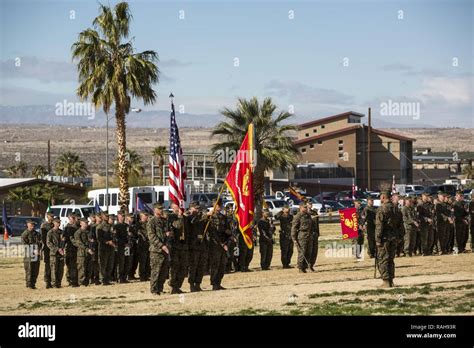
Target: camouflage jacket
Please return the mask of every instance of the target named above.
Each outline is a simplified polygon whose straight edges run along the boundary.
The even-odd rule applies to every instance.
[[[21,240],[23,244],[28,245],[28,250],[25,250],[25,254],[24,261],[36,262],[40,260],[40,251],[42,242],[40,233],[34,230],[30,231],[27,228],[21,235]]]
[[[90,255],[87,251],[89,248],[89,234],[87,229],[84,230],[80,228],[75,232],[74,236],[71,240],[74,245],[77,249],[77,257],[86,257]]]
[[[472,199],[468,204],[468,212],[470,219],[470,224],[473,225],[474,225],[474,202]]]
[[[187,234],[187,230],[185,227],[185,219],[184,215],[179,216],[178,214],[171,213],[168,218],[169,230],[174,234],[171,240],[173,248],[182,249],[186,249],[188,241]]]
[[[467,219],[468,215],[468,213],[464,206],[463,202],[459,201],[455,201],[453,205],[453,213],[456,220],[460,221],[464,219]]]
[[[207,234],[208,241],[217,245],[222,245],[227,243],[231,235],[231,232],[229,228],[227,216],[219,212],[210,216],[210,220],[208,229]]]
[[[376,227],[375,234],[376,244],[380,245],[387,240],[399,240],[401,237],[401,231],[397,228],[399,224],[397,214],[392,203],[391,202],[387,202],[377,209],[376,218]]]
[[[203,235],[208,219],[207,215],[200,211],[193,215],[186,216],[185,221],[185,227],[188,232],[188,244],[190,249],[197,250],[207,247],[207,239],[203,239]]]
[[[114,247],[106,243],[113,240],[112,235],[112,230],[111,232],[112,227],[106,222],[103,221],[97,225],[96,228],[96,232],[98,244],[98,248],[102,250],[112,249],[113,251]]]
[[[411,229],[409,230],[416,228],[415,222],[417,222],[416,209],[412,206],[413,207],[404,206],[402,209],[403,220],[404,226],[406,230]]]
[[[310,237],[313,231],[313,222],[310,214],[307,211],[306,213],[298,212],[295,216],[293,220],[292,225],[291,236],[294,241],[300,238],[306,238]]]
[[[149,241],[147,231],[147,223],[141,222],[141,221],[137,223],[137,237],[138,239],[137,244],[137,248],[141,250],[148,250],[149,248]]]
[[[437,224],[447,223],[448,219],[451,215],[450,207],[444,202],[439,202],[435,207],[435,212],[436,220]]]
[[[267,219],[262,218],[258,221],[257,226],[260,237],[260,239],[259,237],[260,242],[271,242],[273,239],[273,232],[271,228],[270,221]]]
[[[364,226],[369,230],[374,230],[375,228],[375,223],[377,208],[373,206],[366,206],[363,210],[362,216],[363,215],[364,216],[364,220],[363,225]]]
[[[431,225],[433,224],[433,222],[430,224],[427,219],[431,219],[433,221],[432,207],[430,203],[428,202],[423,202],[420,204],[418,204],[416,208],[418,217],[419,220],[421,225]]]
[[[276,214],[275,218],[279,220],[280,224],[280,236],[282,236],[286,238],[291,238],[291,232],[293,217],[294,216],[288,213],[286,216],[281,210],[278,214]]]
[[[50,257],[52,256],[56,256],[60,257],[63,255],[60,255],[58,251],[64,246],[61,240],[62,236],[62,232],[63,231],[58,228],[57,230],[53,229],[50,229],[47,234],[47,244],[50,251]]]
[[[72,242],[73,237],[74,239],[74,234],[77,230],[80,227],[77,225],[68,223],[64,229],[63,236],[64,234],[65,239],[65,243],[66,253],[76,253],[77,249]]]
[[[155,253],[162,253],[162,247],[166,245],[167,220],[162,217],[153,216],[149,220],[147,224],[147,234],[150,246],[148,251]]]
[[[48,222],[49,221],[46,221],[41,224],[40,229],[41,234],[42,244],[43,249],[48,249],[47,242],[47,232],[53,228],[53,224]]]

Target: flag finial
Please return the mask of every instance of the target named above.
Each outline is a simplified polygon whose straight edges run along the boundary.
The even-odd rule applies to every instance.
[[[174,98],[174,97],[173,93],[170,93],[169,97],[171,100],[172,103]]]

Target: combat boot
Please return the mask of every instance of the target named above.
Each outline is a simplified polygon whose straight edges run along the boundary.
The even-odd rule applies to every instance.
[[[390,285],[390,287],[395,287],[393,280],[394,279],[390,279],[389,281]]]
[[[383,280],[383,283],[380,285],[376,287],[380,288],[390,288],[391,286],[390,281],[388,280]]]
[[[201,286],[200,288],[200,283],[195,283],[194,287],[195,285],[195,291],[199,292],[202,291]]]
[[[309,269],[313,272],[315,272],[315,270],[313,266],[310,266]]]
[[[192,283],[190,283],[190,292],[196,292],[197,291],[195,285]]]
[[[52,287],[51,283],[47,283],[46,285],[46,289],[48,289],[52,288]]]

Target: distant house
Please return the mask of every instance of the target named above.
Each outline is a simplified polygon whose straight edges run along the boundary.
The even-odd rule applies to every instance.
[[[351,186],[353,180],[359,189],[365,189],[369,187],[368,179],[368,126],[362,123],[363,114],[351,111],[303,123],[298,126],[297,137],[294,143],[300,153],[300,160],[295,172],[293,181],[303,184],[318,182],[322,184]],[[413,183],[413,168],[412,163],[414,139],[371,127],[371,189],[378,189],[384,186],[391,185],[393,175],[395,175],[395,181],[400,184]]]
[[[0,203],[5,202],[7,209],[7,215],[31,215],[31,205],[26,202],[11,202],[8,197],[10,190],[20,187],[30,187],[36,185],[43,185],[48,184],[51,186],[58,186],[62,188],[61,194],[68,199],[68,203],[72,202],[79,203],[86,203],[86,188],[78,186],[61,183],[35,178],[0,178]],[[41,215],[45,213],[47,208],[47,203],[40,203],[39,207]],[[60,201],[55,204],[60,204],[63,202]]]

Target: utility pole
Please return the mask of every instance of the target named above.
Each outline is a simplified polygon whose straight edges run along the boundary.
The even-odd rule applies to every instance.
[[[50,140],[48,140],[47,145],[47,157],[48,165],[47,169],[48,171],[48,175],[51,175],[51,149]]]
[[[371,181],[371,109],[369,106],[368,111],[368,127],[367,138],[368,136],[367,144],[368,142],[367,151],[367,181],[368,179],[367,187],[370,192],[372,190]]]

